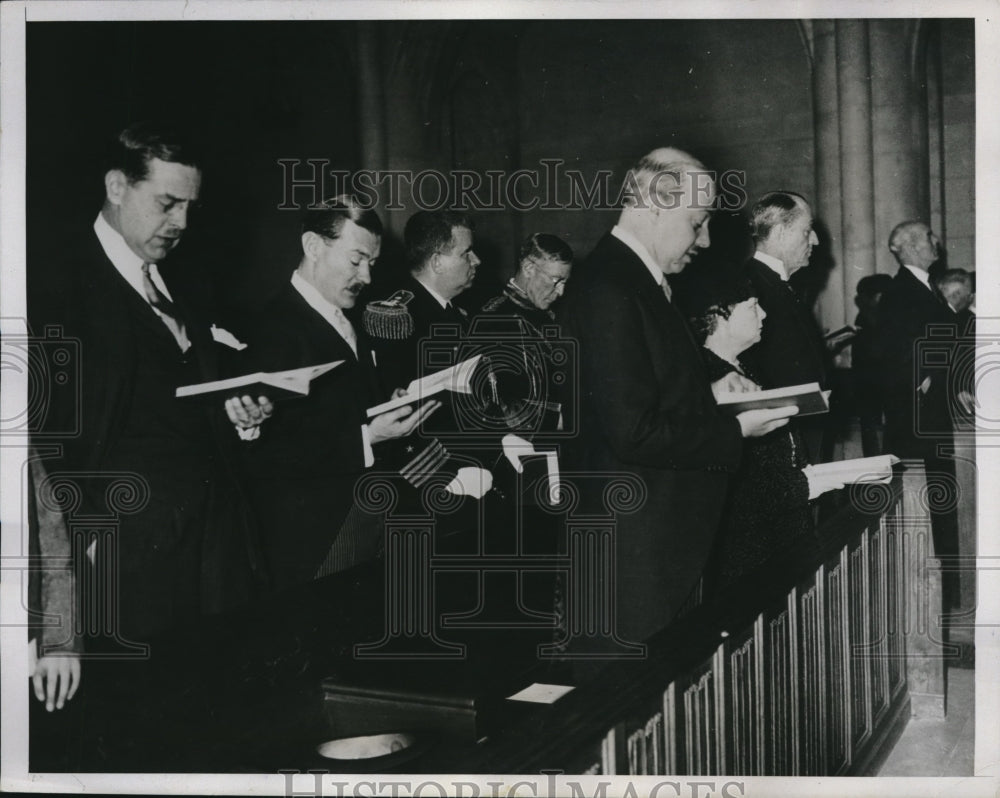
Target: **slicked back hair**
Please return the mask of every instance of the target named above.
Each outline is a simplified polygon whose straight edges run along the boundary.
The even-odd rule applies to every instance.
[[[350,221],[377,236],[382,236],[383,226],[380,218],[374,209],[362,207],[354,198],[348,195],[339,195],[323,201],[320,205],[307,209],[303,215],[302,224],[302,232],[313,232],[328,239],[335,239],[339,237],[346,222]]]
[[[131,185],[146,179],[149,174],[149,164],[154,158],[169,163],[177,163],[201,170],[201,154],[184,134],[165,125],[144,121],[129,125],[112,142],[106,155],[105,171],[120,170]]]
[[[751,209],[751,232],[754,240],[758,242],[766,240],[775,226],[790,224],[803,214],[808,205],[804,197],[794,192],[782,191],[769,192],[758,199]]]
[[[531,235],[523,242],[519,248],[517,261],[520,269],[522,264],[529,260],[546,261],[558,261],[572,264],[574,255],[572,250],[568,244],[560,238],[552,234],[546,233],[536,233]]]

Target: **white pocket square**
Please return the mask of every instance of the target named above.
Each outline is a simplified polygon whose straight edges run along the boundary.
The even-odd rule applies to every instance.
[[[246,348],[248,345],[240,341],[229,331],[213,324],[211,327],[211,333],[214,341],[236,350],[241,350]]]

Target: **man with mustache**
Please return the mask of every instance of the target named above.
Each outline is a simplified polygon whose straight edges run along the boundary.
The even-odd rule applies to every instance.
[[[344,312],[353,308],[361,291],[368,285],[381,248],[382,224],[375,210],[361,208],[353,198],[341,195],[305,212],[301,240],[303,254],[291,280],[248,327],[246,371],[278,371],[342,360],[342,365],[312,381],[309,395],[280,405],[256,439],[245,446],[252,500],[262,532],[262,542],[273,588],[282,589],[375,557],[381,542],[381,525],[354,506],[354,485],[366,469],[374,465],[380,443],[409,435],[440,403],[431,400],[416,408],[406,405],[368,420],[366,410],[388,398],[376,371],[369,338],[352,324]]]
[[[597,475],[632,474],[643,483],[641,506],[615,517],[614,576],[600,575],[585,587],[589,595],[564,597],[580,609],[612,589],[619,641],[640,642],[672,621],[698,582],[720,520],[728,477],[740,463],[743,437],[763,435],[783,425],[795,408],[747,411],[733,418],[719,412],[712,392],[745,389],[744,381],[736,373],[712,385],[699,347],[674,299],[666,276],[682,271],[699,249],[709,246],[708,223],[716,189],[711,174],[690,153],[662,147],[641,158],[628,174],[629,193],[616,226],[599,241],[587,260],[574,270],[560,316],[566,335],[578,341],[580,413],[578,437],[566,443],[566,471]],[[580,501],[596,504],[584,512],[606,513],[601,490],[589,490]],[[601,618],[598,628],[607,628],[609,619]],[[602,643],[614,646],[610,635]]]

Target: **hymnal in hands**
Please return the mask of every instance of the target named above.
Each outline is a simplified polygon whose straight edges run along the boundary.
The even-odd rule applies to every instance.
[[[767,390],[740,393],[736,392],[725,394],[718,399],[718,406],[728,413],[736,415],[748,410],[784,407],[794,405],[799,408],[798,416],[821,414],[829,411],[829,391],[821,391],[818,382]]]
[[[403,406],[420,402],[444,390],[468,394],[472,392],[471,381],[473,372],[482,355],[477,355],[451,367],[412,381],[407,388],[405,394],[368,409],[366,414],[370,418]]]
[[[899,458],[890,454],[878,456],[852,459],[805,466],[802,470],[810,482],[810,487],[817,487],[816,494],[841,487],[847,484],[856,484],[877,482],[886,483],[890,481],[893,475],[893,466],[900,462]]]
[[[345,361],[339,360],[323,364],[276,372],[259,372],[232,378],[178,387],[174,393],[177,398],[192,396],[222,395],[226,398],[235,394],[248,394],[255,397],[261,395],[274,399],[308,395],[311,381],[341,365]]]
[[[824,334],[824,340],[829,348],[835,348],[845,344],[857,337],[859,330],[852,325],[848,325]]]

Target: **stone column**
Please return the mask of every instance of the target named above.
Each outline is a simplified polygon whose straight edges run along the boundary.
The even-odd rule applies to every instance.
[[[848,311],[853,309],[853,299],[857,283],[862,277],[875,273],[875,228],[874,166],[872,130],[871,77],[867,20],[836,20],[837,87],[840,121],[841,213],[842,217],[843,259],[841,277],[843,304],[842,323],[849,322]]]
[[[821,326],[833,329],[841,326],[848,313],[841,288],[842,284],[843,245],[841,209],[839,108],[837,86],[836,34],[835,21],[823,19],[812,22],[813,40],[813,89],[814,105],[816,192],[814,213],[821,244],[828,243],[832,269],[826,290],[820,300],[818,309]]]
[[[928,184],[928,120],[926,90],[926,68],[922,48],[915,49],[918,41],[916,22],[909,20],[869,20],[869,32],[872,82],[871,87],[874,158],[874,183],[877,193],[875,208],[876,262],[878,272],[895,273],[897,265],[887,246],[888,237],[894,225],[909,219],[929,220],[930,208]]]
[[[895,273],[896,265],[885,244],[893,226],[904,219],[929,217],[929,203],[926,173],[928,166],[927,121],[924,59],[920,23],[909,20],[816,20],[812,22],[814,112],[816,160],[816,214],[821,231],[828,232],[833,268],[817,309],[822,326],[832,328],[854,321],[856,285],[861,278],[877,271]]]

